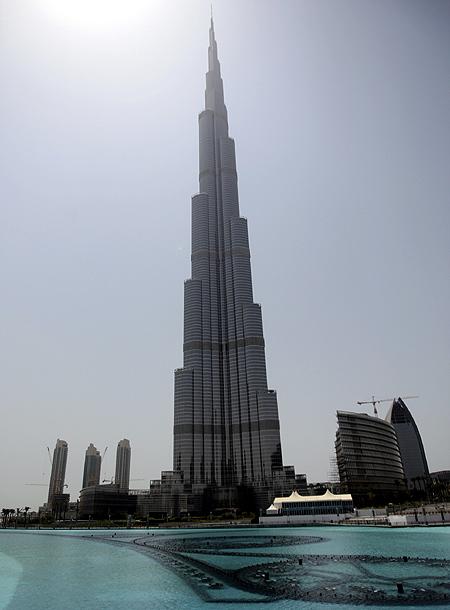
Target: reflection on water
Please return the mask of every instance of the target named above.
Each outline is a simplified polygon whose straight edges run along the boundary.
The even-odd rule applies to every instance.
[[[43,532],[0,532],[0,607],[15,610],[66,608],[174,608],[180,610],[205,607],[215,602],[228,602],[226,608],[260,607],[261,601],[278,610],[319,608],[324,610],[334,608],[344,609],[365,605],[373,608],[394,606],[430,608],[435,606],[450,607],[450,528],[424,528],[396,530],[377,528],[331,527],[308,528],[197,530],[154,530]]]

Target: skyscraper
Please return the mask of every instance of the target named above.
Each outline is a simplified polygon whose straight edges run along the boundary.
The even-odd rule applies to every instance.
[[[424,448],[418,428],[412,415],[404,401],[400,398],[394,400],[387,414],[386,420],[392,424],[396,432],[405,476],[408,483],[408,487],[413,488],[425,489],[429,476],[429,471]]]
[[[49,486],[48,499],[48,505],[51,507],[55,496],[64,494],[64,488],[68,449],[68,445],[66,441],[57,439],[56,445],[53,454],[52,466]]]
[[[191,277],[184,284],[184,367],[175,371],[173,470],[179,474],[184,485],[199,493],[208,489],[217,495],[212,505],[219,502],[218,497],[227,498],[226,502],[236,502],[236,489],[245,489],[260,496],[263,508],[272,501],[274,489],[279,493],[288,490],[284,484],[286,473],[283,466],[276,391],[268,389],[261,306],[253,302],[253,295],[247,220],[240,216],[234,142],[228,133],[228,123],[213,23],[211,19],[206,80],[205,109],[199,114],[199,193],[192,197],[192,236]],[[289,472],[293,480],[293,468]]]
[[[118,442],[116,457],[115,483],[120,489],[124,491],[129,489],[130,472],[131,454],[131,449],[129,439],[124,439]]]
[[[337,411],[338,428],[335,441],[337,463],[341,485],[343,489],[352,495],[356,505],[360,507],[377,502],[385,502],[398,497],[405,491],[404,474],[396,433],[392,425],[383,419],[365,414],[341,411]]]
[[[91,442],[85,453],[85,457],[82,488],[90,487],[96,485],[100,484],[101,461],[101,457],[100,453]]]

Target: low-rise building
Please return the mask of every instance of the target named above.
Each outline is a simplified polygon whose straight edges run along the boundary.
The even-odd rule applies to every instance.
[[[328,490],[324,494],[315,496],[307,495],[300,495],[297,491],[293,491],[290,496],[275,498],[272,504],[266,511],[266,516],[260,517],[260,523],[265,524],[293,524],[321,522],[339,522],[351,518],[354,514],[353,500],[351,494],[334,494]]]
[[[79,513],[81,519],[93,518],[91,519],[104,519],[125,518],[129,515],[134,515],[136,511],[136,496],[129,494],[127,490],[122,490],[118,484],[107,484],[87,487],[80,492]]]

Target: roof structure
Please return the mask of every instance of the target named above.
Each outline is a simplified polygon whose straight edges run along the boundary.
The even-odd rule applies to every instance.
[[[279,497],[275,498],[271,507],[275,508],[279,505],[288,503],[293,502],[306,502],[337,501],[352,501],[352,497],[351,494],[333,494],[328,488],[325,493],[321,495],[300,495],[297,491],[293,491],[290,496],[284,497]]]

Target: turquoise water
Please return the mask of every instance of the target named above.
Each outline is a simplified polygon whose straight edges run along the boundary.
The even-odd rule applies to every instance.
[[[155,551],[143,543],[164,544],[172,540],[184,540],[194,547],[197,541],[203,541],[198,550],[177,555],[227,569],[237,569],[291,556],[344,556],[424,557],[450,560],[450,528],[426,528],[404,529],[341,527],[315,527],[307,528],[204,530],[77,531],[65,532],[0,530],[0,609],[17,610],[128,609],[141,608],[187,610],[211,607],[201,596],[203,590],[214,600],[237,600],[221,605],[230,610],[245,607],[251,610],[263,608],[282,610],[290,609],[345,610],[355,607],[351,604],[316,603],[303,600],[287,599],[261,604],[250,602],[266,598],[259,593],[237,590],[225,582],[221,589],[211,590],[200,579],[202,575],[191,576],[195,569],[169,558],[169,566],[156,558]],[[394,562],[370,565],[370,569],[376,585],[380,587],[387,576],[407,581],[421,570],[444,581],[448,574],[446,567]],[[354,578],[354,566],[330,557],[330,564],[313,569],[330,579],[347,574],[349,580]],[[289,544],[269,546],[266,539],[272,536],[290,537]],[[305,536],[324,537],[325,541],[296,545]],[[315,582],[316,574],[314,570],[303,577],[303,583]],[[253,553],[270,553],[272,559],[248,556]],[[254,549],[249,548],[248,540],[260,542]],[[196,577],[197,589],[189,584]],[[234,539],[245,543],[234,546]],[[220,576],[214,575],[212,579],[220,582]],[[215,555],[214,544],[221,550]],[[141,546],[133,543],[139,537]],[[421,608],[437,607],[421,604]],[[227,555],[222,553],[234,552],[238,555]],[[244,607],[238,600],[247,601]]]

